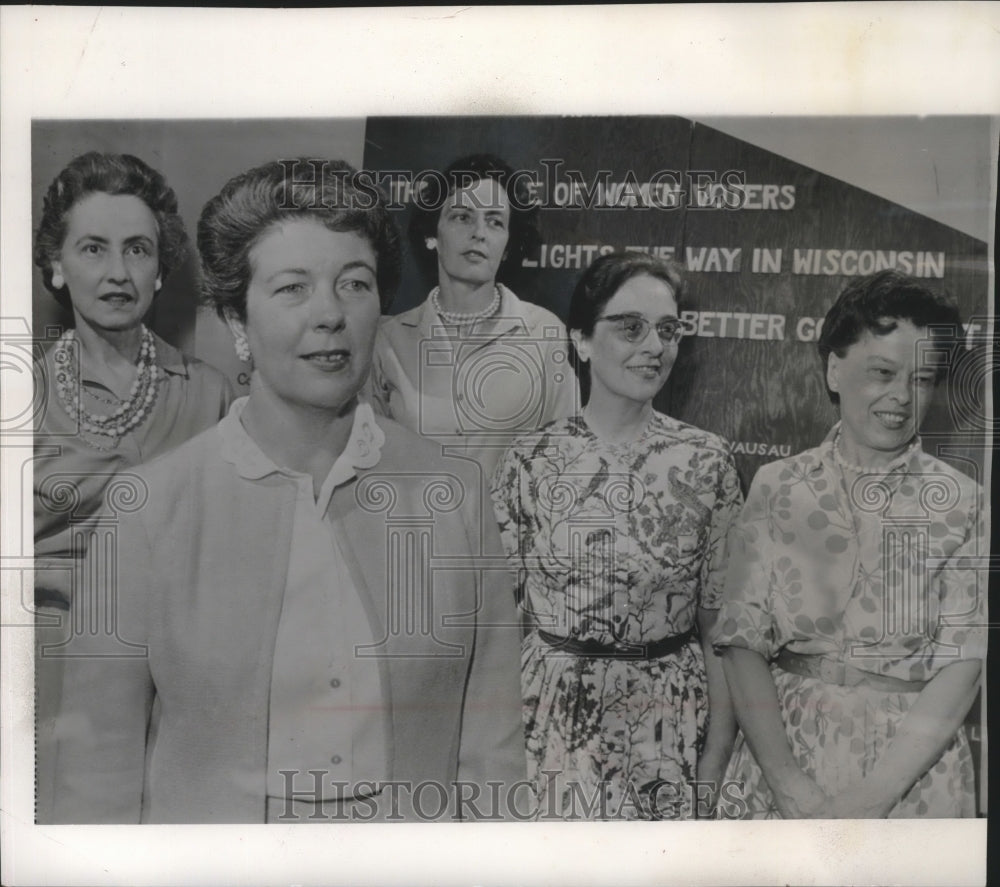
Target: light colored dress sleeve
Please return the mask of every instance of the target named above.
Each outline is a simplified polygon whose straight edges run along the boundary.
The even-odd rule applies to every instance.
[[[975,506],[970,509],[965,529],[965,539],[945,562],[937,575],[934,602],[938,605],[937,649],[934,657],[942,667],[952,661],[985,658],[987,639],[987,583],[988,571],[984,568],[988,552],[985,527],[985,501],[983,491],[979,489]]]
[[[727,455],[720,460],[715,502],[712,508],[705,555],[701,565],[699,606],[708,609],[719,609],[722,605],[726,573],[729,561],[729,539],[734,525],[739,517],[743,501],[738,475],[732,459]]]
[[[765,470],[761,469],[755,477],[740,516],[730,531],[727,547],[729,559],[720,611],[712,637],[712,643],[716,648],[735,646],[754,650],[768,660],[776,654],[772,591],[773,555],[769,515],[771,505]]]

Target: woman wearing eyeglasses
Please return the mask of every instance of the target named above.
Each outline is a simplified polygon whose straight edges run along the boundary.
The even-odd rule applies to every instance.
[[[711,809],[734,738],[735,723],[719,660],[705,640],[720,602],[727,531],[740,510],[741,496],[735,469],[723,439],[654,411],[652,402],[670,374],[682,335],[677,306],[683,283],[675,265],[638,252],[603,255],[586,270],[573,293],[568,324],[585,403],[581,415],[555,422],[516,439],[499,463],[493,482],[494,502],[507,554],[519,576],[518,597],[532,628],[522,645],[522,678],[529,779],[536,789],[538,818],[657,819],[690,817]]]

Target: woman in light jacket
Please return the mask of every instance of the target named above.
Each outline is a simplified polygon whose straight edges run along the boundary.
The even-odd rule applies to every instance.
[[[371,385],[377,409],[437,444],[443,451],[467,456],[481,465],[484,491],[501,456],[515,435],[576,413],[579,400],[577,382],[568,360],[568,340],[564,324],[550,311],[520,298],[505,284],[536,241],[535,213],[525,179],[495,155],[477,154],[454,161],[441,175],[429,178],[414,200],[409,231],[412,252],[428,279],[436,282],[425,301],[411,310],[382,319],[376,344]]]
[[[376,325],[398,278],[398,238],[381,199],[374,205],[348,164],[330,160],[318,181],[302,183],[277,161],[236,176],[204,208],[197,232],[208,298],[231,327],[240,357],[253,362],[250,395],[237,401],[222,423],[140,472],[145,496],[117,526],[118,571],[87,589],[94,606],[110,601],[116,624],[106,634],[73,638],[78,664],[69,677],[58,729],[56,820],[62,822],[186,822],[383,821],[505,815],[524,770],[517,663],[518,638],[511,589],[504,569],[479,569],[481,556],[497,560],[501,550],[495,526],[482,520],[476,478],[391,420],[379,419],[357,395],[368,374]],[[499,781],[509,791],[490,792],[489,781]]]

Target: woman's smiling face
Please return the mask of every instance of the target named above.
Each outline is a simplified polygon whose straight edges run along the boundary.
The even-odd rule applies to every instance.
[[[930,405],[935,383],[935,366],[928,360],[933,350],[933,342],[926,328],[919,328],[906,320],[898,320],[894,329],[887,334],[875,334],[867,331],[839,357],[834,353],[829,356],[827,374],[828,387],[839,395],[843,435],[866,461],[874,456],[890,457],[907,446],[919,429]]]
[[[677,355],[678,345],[673,341],[663,342],[655,327],[658,322],[677,319],[678,306],[674,292],[664,280],[647,274],[639,274],[628,279],[604,306],[589,338],[582,336],[579,331],[572,331],[574,344],[581,359],[590,362],[591,398],[609,395],[643,404],[651,401],[667,380]],[[641,316],[648,324],[645,336],[631,343],[624,337],[619,322],[606,319],[621,315]]]

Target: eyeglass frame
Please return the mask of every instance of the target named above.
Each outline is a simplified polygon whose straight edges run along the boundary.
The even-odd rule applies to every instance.
[[[633,344],[642,342],[648,337],[650,328],[656,329],[658,337],[663,344],[677,344],[683,338],[684,322],[677,318],[665,318],[655,323],[651,322],[641,314],[633,312],[627,312],[616,314],[599,316],[595,319],[595,323],[603,320],[620,323],[618,331],[626,342]],[[642,332],[635,338],[629,338],[624,328],[624,322],[628,320],[639,321],[642,325]],[[669,324],[674,327],[674,332],[665,338],[659,329],[665,324]]]

